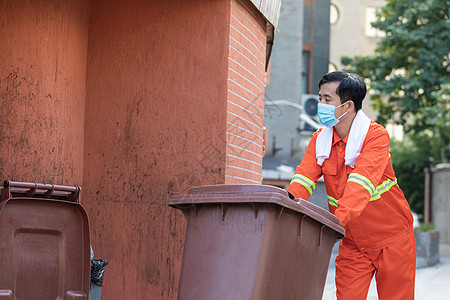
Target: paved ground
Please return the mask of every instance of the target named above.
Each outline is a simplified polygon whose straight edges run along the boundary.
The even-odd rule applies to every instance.
[[[420,268],[416,270],[416,285],[415,292],[416,300],[443,300],[450,299],[450,250],[441,248],[440,262],[435,266],[424,268]],[[326,284],[324,289],[323,300],[335,300],[336,298],[335,294],[334,275],[335,270],[334,265],[334,259],[336,255],[336,251],[333,251],[332,261],[328,272]],[[378,299],[376,289],[375,281],[372,281],[367,299],[368,300],[374,300]]]

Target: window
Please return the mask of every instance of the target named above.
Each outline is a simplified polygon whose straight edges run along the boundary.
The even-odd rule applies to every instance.
[[[330,24],[333,25],[337,24],[339,20],[340,16],[340,13],[338,7],[333,3],[331,3],[330,6]]]

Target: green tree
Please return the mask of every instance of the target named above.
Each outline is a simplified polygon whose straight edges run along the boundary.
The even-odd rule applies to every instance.
[[[424,169],[429,167],[435,161],[439,162],[444,161],[449,158],[450,150],[450,84],[446,84],[440,91],[435,93],[436,99],[436,105],[423,108],[419,112],[428,116],[426,123],[430,125],[428,129],[418,132],[410,131],[407,135],[407,142],[391,140],[390,151],[392,155],[392,161],[396,174],[398,182],[406,196],[411,206],[412,210],[423,215],[424,183]]]
[[[371,97],[374,108],[379,112],[378,122],[385,124],[389,121],[404,125],[406,131],[414,130],[419,131],[428,127],[426,123],[427,117],[420,113],[421,108],[432,106],[436,104],[436,98],[432,93],[441,89],[441,85],[450,82],[450,67],[449,63],[450,47],[450,39],[449,0],[389,0],[377,15],[377,21],[371,24],[386,34],[378,44],[374,56],[358,57],[343,57],[342,62],[349,71],[357,73],[367,79],[372,93]]]
[[[407,143],[393,141],[391,145],[392,159],[399,183],[410,203],[413,210],[423,214],[424,176],[423,169],[429,166],[431,157],[436,162],[446,161],[450,156],[450,67],[449,63],[450,49],[450,37],[449,0],[388,0],[377,15],[377,20],[372,25],[385,33],[378,44],[374,56],[356,57],[343,57],[341,61],[348,71],[357,73],[366,78],[373,107],[378,113],[377,121],[385,126],[387,122],[403,125],[407,136]]]
[[[399,141],[392,140],[390,145],[391,159],[397,178],[397,182],[407,198],[412,210],[418,214],[423,215],[424,207],[424,179],[425,181],[424,169],[429,166],[430,163],[426,148],[427,142],[417,145],[413,143],[409,145]]]
[[[429,126],[428,129],[417,132],[411,131],[407,134],[408,140],[406,143],[399,141],[391,140],[390,151],[392,155],[392,161],[396,174],[398,182],[407,198],[413,211],[423,215],[424,205],[424,179],[425,181],[424,169],[429,167],[432,162],[437,161],[439,162],[448,159],[450,152],[450,84],[445,84],[442,89],[434,93],[436,100],[436,105],[420,109],[420,113],[428,116],[426,122]]]

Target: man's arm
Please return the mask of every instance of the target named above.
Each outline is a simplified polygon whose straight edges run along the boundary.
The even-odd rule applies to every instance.
[[[337,208],[334,214],[338,217],[342,225],[345,227],[349,221],[359,216],[368,204],[371,198],[375,193],[376,188],[380,181],[389,159],[389,136],[386,130],[381,125],[374,125],[378,127],[373,129],[367,137],[367,140],[361,149],[361,153],[356,162],[355,167],[349,175],[345,189],[342,198],[338,200]]]
[[[308,146],[305,154],[299,166],[297,167],[292,180],[287,190],[297,198],[300,198],[306,200],[310,197],[316,186],[317,181],[322,175],[321,167],[317,163],[315,151],[315,145],[317,137],[319,132],[315,132]]]

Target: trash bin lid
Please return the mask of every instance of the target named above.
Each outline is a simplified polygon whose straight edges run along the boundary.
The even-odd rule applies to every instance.
[[[188,190],[188,194],[182,195],[175,195],[170,198],[168,205],[175,208],[183,209],[193,205],[226,203],[230,204],[249,203],[269,203],[278,205],[308,216],[313,219],[327,226],[335,231],[344,238],[345,230],[341,225],[338,218],[329,212],[314,204],[302,199],[290,199],[291,195],[285,190],[274,186],[262,185],[228,185],[217,185],[199,186],[193,187]]]
[[[80,187],[61,186],[31,183],[6,181],[1,191],[2,199],[0,203],[0,240],[2,241],[0,263],[2,267],[0,271],[0,285],[2,289],[14,295],[14,299],[65,299],[68,294],[88,295],[90,278],[90,252],[89,227],[87,215],[79,202]]]
[[[274,186],[264,185],[257,185],[237,184],[231,185],[223,184],[221,185],[211,185],[199,186],[191,187],[188,191],[189,194],[206,194],[210,193],[219,194],[249,193],[274,193],[289,197],[289,193],[285,190]]]

